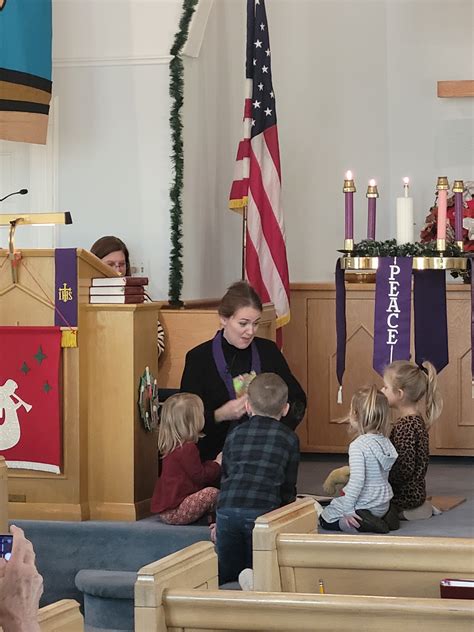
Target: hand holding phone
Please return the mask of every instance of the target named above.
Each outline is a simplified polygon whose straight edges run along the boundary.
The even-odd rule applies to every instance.
[[[40,598],[43,591],[43,581],[35,566],[35,555],[32,544],[25,537],[22,529],[11,525],[11,534],[2,535],[3,554],[0,558],[0,624],[6,632],[39,632],[40,628],[37,619]],[[10,558],[7,563],[6,558],[11,544]]]
[[[0,534],[0,558],[3,558],[8,561],[10,559],[12,550],[13,540],[13,536],[10,534]]]

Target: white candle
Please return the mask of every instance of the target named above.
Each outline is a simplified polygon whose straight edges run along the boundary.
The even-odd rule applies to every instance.
[[[406,243],[414,243],[414,221],[413,200],[414,199],[408,196],[409,184],[409,178],[403,178],[404,188],[404,197],[398,197],[396,203],[396,215],[397,237],[397,243],[400,245]]]

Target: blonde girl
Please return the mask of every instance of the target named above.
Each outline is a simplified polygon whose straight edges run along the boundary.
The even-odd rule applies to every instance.
[[[390,530],[387,522],[383,519],[389,510],[390,502],[393,494],[388,479],[390,470],[398,455],[389,439],[390,427],[389,405],[386,396],[373,385],[359,390],[354,394],[347,419],[356,437],[349,446],[349,461],[350,475],[348,483],[343,489],[343,495],[333,499],[320,515],[320,524],[325,529],[335,531],[368,531],[386,533]]]
[[[217,501],[220,473],[221,454],[214,460],[202,463],[196,444],[204,425],[204,412],[202,400],[196,395],[188,393],[179,393],[168,398],[163,405],[158,436],[158,448],[162,458],[162,472],[155,486],[151,506],[152,512],[158,514],[164,523],[180,525],[189,524],[214,511]]]
[[[408,519],[422,519],[432,516],[432,506],[426,499],[426,485],[425,480],[429,459],[429,437],[428,430],[441,413],[443,402],[437,387],[437,371],[431,363],[425,362],[420,366],[407,361],[396,361],[389,365],[384,373],[384,385],[383,390],[389,402],[390,407],[395,410],[398,418],[392,430],[390,437],[398,453],[398,458],[392,469],[389,479],[394,492],[393,504],[399,509],[400,517]]]

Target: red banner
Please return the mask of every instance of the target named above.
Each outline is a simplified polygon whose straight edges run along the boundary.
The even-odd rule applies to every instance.
[[[0,455],[4,456],[8,467],[30,469],[60,473],[61,459],[61,436],[59,378],[61,332],[59,327],[0,327]]]

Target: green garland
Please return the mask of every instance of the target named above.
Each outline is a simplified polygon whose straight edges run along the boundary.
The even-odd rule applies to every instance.
[[[393,257],[397,256],[404,257],[434,257],[439,256],[439,252],[436,247],[436,241],[424,243],[419,242],[415,243],[409,243],[398,245],[395,239],[384,241],[364,240],[354,245],[354,249],[350,256],[359,257]],[[449,257],[460,257],[464,255],[456,243],[447,243],[445,253]],[[470,270],[453,270],[449,273],[455,278],[459,276],[465,279],[470,278]]]
[[[439,252],[436,247],[436,241],[425,243],[409,243],[398,245],[395,239],[391,239],[383,242],[371,240],[364,240],[354,245],[352,256],[361,257],[374,257],[378,256],[385,257],[392,257],[396,256],[407,257],[430,257],[439,256]],[[463,255],[460,249],[455,243],[448,243],[446,246],[445,255],[451,257],[458,257]]]
[[[183,284],[182,238],[183,234],[182,203],[183,177],[184,164],[181,110],[183,104],[184,84],[184,66],[180,55],[183,47],[187,40],[190,22],[196,7],[198,0],[183,0],[183,8],[178,31],[175,36],[174,42],[170,52],[173,58],[170,62],[170,84],[169,91],[171,98],[170,124],[172,140],[172,152],[171,157],[173,165],[174,175],[170,190],[171,210],[170,208],[171,245],[169,271],[169,304],[173,306],[182,306],[181,295]]]

